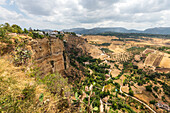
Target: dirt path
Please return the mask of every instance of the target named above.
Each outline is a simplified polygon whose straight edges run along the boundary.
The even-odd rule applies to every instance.
[[[140,100],[135,97],[129,95],[125,93],[124,92],[125,95],[132,98],[136,100],[144,105],[154,113],[156,113],[156,111],[155,111],[149,106]],[[123,93],[121,89],[122,85],[120,88],[120,93]]]

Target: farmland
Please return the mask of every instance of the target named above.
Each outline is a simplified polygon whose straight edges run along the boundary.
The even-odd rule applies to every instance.
[[[170,60],[170,56],[167,52],[169,48],[167,44],[170,40],[168,39],[154,38],[146,37],[135,39],[122,39],[115,36],[98,36],[100,35],[95,36],[89,35],[91,36],[86,36],[82,37],[87,40],[90,44],[95,43],[95,47],[96,47],[100,50],[102,50],[102,54],[98,56],[107,64],[111,65],[111,72],[112,78],[116,79],[114,81],[122,86],[122,91],[126,93],[134,96],[142,101],[146,103],[151,107],[158,112],[162,112],[163,110],[164,109],[159,109],[154,105],[149,104],[154,100],[158,102],[159,101],[163,101],[168,104],[170,99],[165,88],[166,87],[170,87],[166,85],[169,84]],[[101,49],[101,48],[109,48],[107,49],[113,51],[111,52],[106,52]],[[151,88],[149,91],[145,88]],[[104,45],[106,42],[107,46]],[[164,81],[164,83],[161,82]],[[159,90],[156,89],[159,88]]]

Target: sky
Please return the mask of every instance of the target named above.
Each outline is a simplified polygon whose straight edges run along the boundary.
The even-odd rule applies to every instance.
[[[17,24],[23,28],[27,28],[31,27],[37,29],[54,29],[59,30],[73,28],[83,28],[106,27],[124,27],[128,29],[134,29],[143,30],[147,28],[158,27],[170,27],[170,0],[0,0],[0,24],[7,22],[11,24]]]

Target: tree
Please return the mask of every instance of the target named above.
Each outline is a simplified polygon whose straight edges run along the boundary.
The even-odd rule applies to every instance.
[[[152,88],[151,90],[152,86],[153,85],[151,85],[145,86],[146,90],[147,91],[148,91],[152,92]]]
[[[114,101],[112,104],[112,107],[115,111],[118,107],[118,106]]]
[[[13,28],[15,29],[15,33],[22,33],[23,31],[20,26],[19,26],[15,24],[13,24],[12,27]]]
[[[31,27],[29,28],[29,32],[32,32],[33,31]]]
[[[4,38],[6,34],[6,30],[2,28],[0,28],[0,35],[3,39]]]
[[[29,32],[28,36],[33,37],[33,36],[32,32]]]
[[[24,29],[24,33],[27,34],[28,34],[28,30],[25,28]]]
[[[129,93],[129,95],[133,96],[134,94],[134,93],[130,88]]]
[[[10,24],[9,23],[5,23],[4,25],[4,29],[9,30],[10,28]]]
[[[159,88],[158,86],[157,86],[153,87],[153,88],[157,93]]]
[[[154,105],[156,102],[156,100],[151,100],[149,103]]]

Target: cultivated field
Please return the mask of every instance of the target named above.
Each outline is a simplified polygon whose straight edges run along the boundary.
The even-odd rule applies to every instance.
[[[160,63],[159,67],[168,68],[170,68],[170,55],[167,54],[166,53]]]

